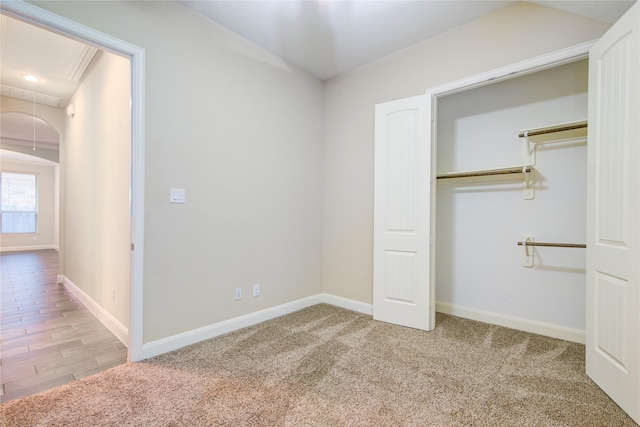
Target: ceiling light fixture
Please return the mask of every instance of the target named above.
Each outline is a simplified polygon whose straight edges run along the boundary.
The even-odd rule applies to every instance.
[[[23,75],[23,78],[28,81],[32,83],[36,83],[40,81],[40,79],[33,75],[27,74],[29,75]]]

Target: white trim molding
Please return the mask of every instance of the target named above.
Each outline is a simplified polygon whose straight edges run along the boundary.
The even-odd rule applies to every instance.
[[[142,350],[142,359],[149,358],[185,347],[196,343],[251,326],[322,303],[328,304],[372,316],[373,308],[372,304],[324,293],[320,293],[312,296],[206,326],[144,344]],[[585,343],[585,331],[560,326],[479,310],[472,308],[437,302],[435,307],[438,312],[533,333],[574,342]]]
[[[436,302],[436,311],[442,313],[452,315],[458,317],[482,322],[501,326],[532,333],[573,342],[584,344],[586,335],[584,330],[579,330],[531,320],[477,309],[463,306],[440,302]]]
[[[333,295],[325,293],[321,294],[322,302],[328,304],[343,308],[364,314],[369,315],[373,315],[373,305],[354,300]]]
[[[32,246],[25,246],[5,247],[1,247],[0,252],[10,252],[27,251],[44,250],[48,250],[50,249],[58,251],[59,249],[57,245],[34,245]]]
[[[458,80],[450,82],[431,88],[426,91],[430,96],[435,97],[452,94],[495,83],[528,74],[544,70],[577,61],[588,57],[589,49],[595,44],[596,40],[593,40],[516,63]]]
[[[323,302],[320,294],[312,296],[280,305],[199,328],[148,343],[143,344],[142,351],[142,359],[153,357],[168,352],[231,332],[267,321]]]
[[[58,275],[58,282],[63,284],[95,317],[120,340],[123,344],[127,345],[128,341],[128,329],[120,323],[116,318],[109,313],[94,300],[68,278],[62,275]]]
[[[372,314],[372,305],[349,299],[322,293],[245,315],[220,322],[144,344],[142,352],[143,359],[149,358],[228,333],[261,323],[305,308],[324,303],[370,315]]]

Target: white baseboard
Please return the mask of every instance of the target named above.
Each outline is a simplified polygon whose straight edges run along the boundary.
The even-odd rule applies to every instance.
[[[142,359],[149,358],[209,339],[297,311],[317,304],[324,303],[366,314],[372,315],[372,305],[345,298],[323,293],[249,314],[210,325],[144,344],[142,351]]]
[[[584,344],[585,342],[585,331],[545,323],[476,309],[463,306],[440,302],[436,302],[436,311],[442,313],[448,314],[459,317],[497,325],[551,337]]]
[[[11,252],[26,251],[45,250],[52,249],[58,251],[59,247],[55,245],[34,245],[30,246],[26,246],[4,247],[0,247],[0,252]]]
[[[128,346],[128,329],[125,327],[114,317],[98,304],[81,289],[65,276],[61,275],[58,275],[58,282],[63,284],[67,289],[83,303],[92,314],[124,344]]]
[[[373,315],[373,308],[372,304],[369,304],[358,301],[337,296],[329,294],[324,293],[321,294],[322,302],[339,307],[347,309],[361,313],[369,315]]]
[[[141,359],[145,359],[184,347],[205,340],[209,339],[250,326],[297,311],[323,302],[321,293],[312,296],[270,308],[199,328],[158,340],[144,344],[142,347],[142,355]]]

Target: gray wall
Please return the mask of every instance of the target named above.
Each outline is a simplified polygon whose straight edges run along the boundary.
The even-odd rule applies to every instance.
[[[598,38],[609,28],[609,24],[533,4],[518,3],[490,15],[446,32],[347,74],[335,78],[325,83],[324,194],[324,229],[323,288],[325,292],[367,303],[372,303],[373,239],[373,174],[374,108],[375,104],[425,93],[426,89]]]
[[[146,53],[145,255],[144,266],[144,342],[152,341],[316,294],[321,293],[322,233],[322,83],[253,44],[192,12],[175,2],[51,2],[33,2],[38,6],[144,48]],[[169,205],[170,187],[186,188],[186,205]],[[249,297],[252,283],[262,284],[262,295],[258,298]],[[244,287],[245,297],[239,302],[234,301],[235,287]]]

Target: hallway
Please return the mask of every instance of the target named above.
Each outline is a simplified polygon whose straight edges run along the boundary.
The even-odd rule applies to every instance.
[[[1,361],[0,374],[2,385],[0,401],[4,402],[33,394],[97,373],[127,362],[127,347],[105,327],[63,286],[56,283],[58,271],[58,254],[54,249],[24,252],[10,252],[0,254],[1,275],[0,346]]]

